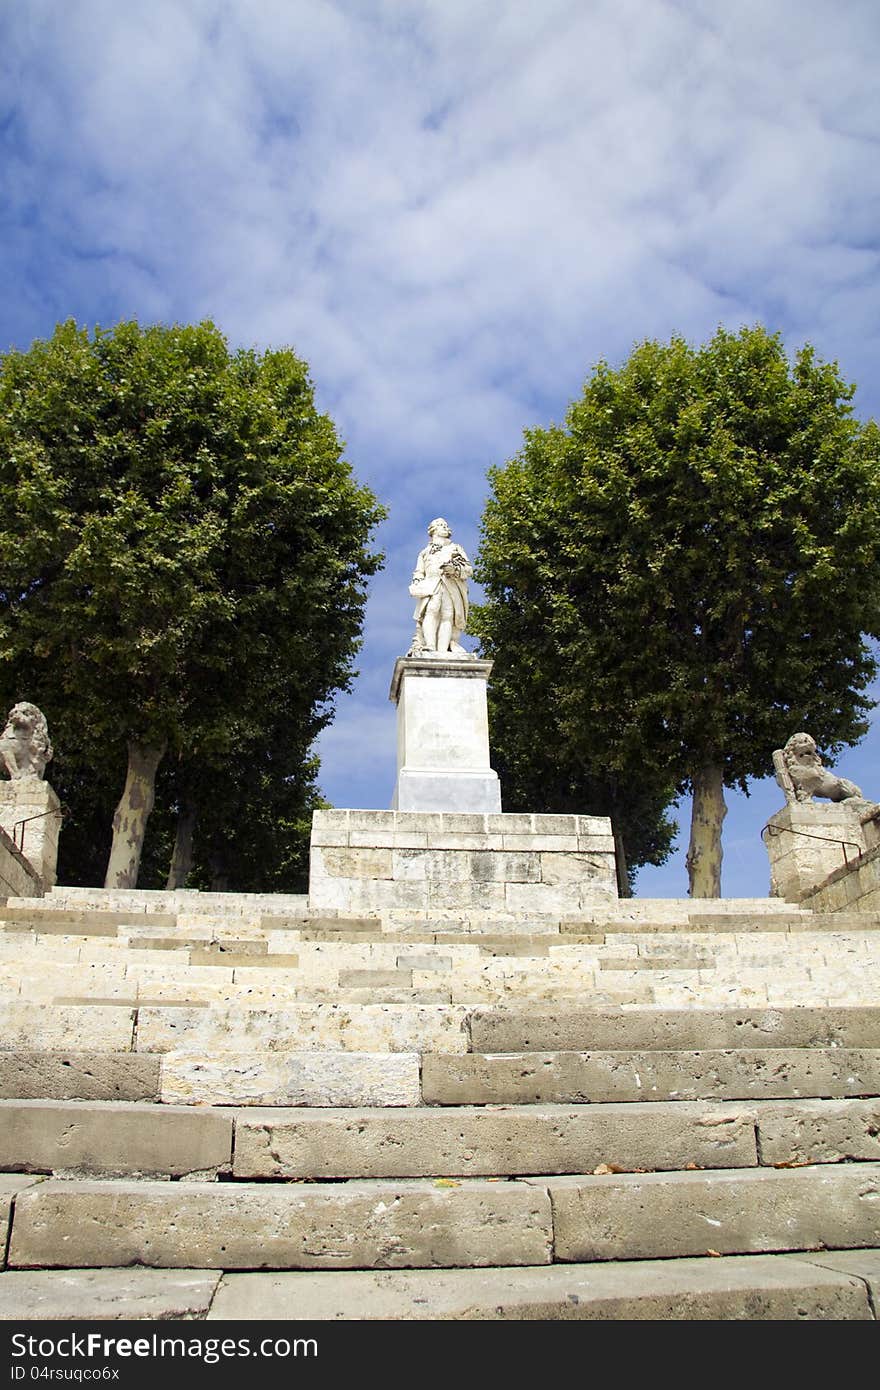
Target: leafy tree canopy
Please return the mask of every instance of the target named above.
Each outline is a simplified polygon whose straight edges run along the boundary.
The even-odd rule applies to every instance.
[[[589,778],[618,784],[620,799],[662,798],[664,787],[695,792],[690,858],[691,893],[712,896],[719,891],[723,788],[769,772],[772,750],[801,727],[833,751],[863,735],[874,661],[863,637],[880,628],[880,432],[874,422],[862,426],[851,412],[852,389],[807,346],[789,363],[780,338],[758,328],[722,331],[698,350],[681,340],[642,343],[618,371],[601,362],[561,426],[528,431],[521,454],[491,474],[493,492],[485,510],[480,571],[489,598],[479,618],[484,651],[494,658],[502,756],[530,776],[566,777],[587,794]]]
[[[382,562],[369,548],[371,532],[384,513],[369,490],[356,485],[331,420],[316,409],[307,367],[291,350],[232,352],[214,325],[141,327],[133,321],[90,332],[68,321],[48,340],[0,358],[0,681],[13,697],[26,689],[44,706],[60,750],[66,744],[94,760],[106,760],[128,745],[129,777],[117,819],[108,883],[136,879],[142,832],[157,766],[166,749],[222,772],[225,760],[255,743],[282,710],[286,742],[304,750],[330,716],[333,693],[349,684],[362,623],[366,580]]]

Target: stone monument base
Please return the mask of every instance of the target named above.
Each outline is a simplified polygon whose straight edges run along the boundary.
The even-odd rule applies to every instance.
[[[388,697],[397,705],[398,774],[393,801],[393,810],[416,813],[501,813],[500,779],[490,765],[486,683],[493,663],[472,658],[435,655],[397,659]]]
[[[863,853],[866,847],[863,821],[874,816],[876,809],[872,803],[855,799],[842,802],[791,802],[775,814],[767,824],[765,835],[771,870],[770,895],[794,902],[800,901],[833,873]]]
[[[315,811],[312,821],[309,907],[362,915],[399,911],[441,915],[475,909],[498,914],[544,914],[561,916],[618,899],[613,836],[609,818],[589,816],[491,813],[482,814],[355,810]]]
[[[52,787],[43,779],[27,777],[0,782],[0,825],[33,868],[47,891],[55,886],[59,835],[61,826],[60,801]]]

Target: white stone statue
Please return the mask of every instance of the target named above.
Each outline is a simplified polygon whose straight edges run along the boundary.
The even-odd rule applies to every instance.
[[[49,738],[47,722],[41,711],[30,702],[19,702],[10,710],[5,728],[0,736],[0,754],[11,780],[44,779],[46,764],[53,758],[53,749]]]
[[[444,518],[435,518],[427,528],[431,543],[420,552],[408,592],[418,600],[414,614],[416,621],[416,631],[408,656],[448,656],[470,658],[474,655],[459,644],[459,638],[466,628],[469,608],[467,582],[473,571],[464,550],[452,540],[450,527]]]
[[[817,796],[836,802],[863,798],[858,786],[847,779],[839,777],[824,768],[814,739],[808,733],[800,732],[791,736],[782,750],[775,750],[773,756],[776,777],[789,802],[810,802]]]

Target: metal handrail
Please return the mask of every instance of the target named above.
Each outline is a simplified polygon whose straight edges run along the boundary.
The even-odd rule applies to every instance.
[[[773,835],[791,834],[816,839],[824,843],[841,845],[843,851],[845,863],[850,863],[846,847],[851,845],[856,851],[856,858],[862,856],[863,850],[859,843],[831,836],[818,835],[814,833],[788,827],[773,826],[768,822],[763,828],[760,833],[762,841],[768,831]]]
[[[68,808],[63,804],[56,809],[52,809],[23,819],[14,823],[12,829],[13,845],[22,852],[24,848],[24,827],[33,821],[51,816],[58,816],[63,818],[69,814]],[[21,843],[18,842],[18,833],[21,828]]]

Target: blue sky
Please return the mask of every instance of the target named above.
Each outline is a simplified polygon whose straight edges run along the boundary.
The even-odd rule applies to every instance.
[[[859,416],[880,415],[880,10],[869,0],[412,0],[28,0],[0,11],[0,350],[27,344],[70,315],[82,322],[215,320],[234,344],[291,345],[310,362],[321,405],[337,420],[354,470],[392,509],[380,538],[389,563],[372,588],[359,680],[322,742],[324,792],[338,805],[387,807],[394,780],[394,710],[386,698],[392,665],[412,635],[408,577],[430,518],[443,513],[469,552],[475,551],[488,469],[518,451],[524,427],[560,419],[598,358],[621,361],[638,339],[680,333],[702,342],[720,325],[764,322],[793,348],[808,339],[856,384]],[[733,795],[726,829],[725,894],[766,893],[767,867],[758,832],[781,798],[772,784],[758,783],[750,800]],[[880,796],[880,736],[843,756],[838,768]],[[639,892],[668,895],[687,891],[681,853],[665,869],[642,872]]]

